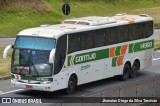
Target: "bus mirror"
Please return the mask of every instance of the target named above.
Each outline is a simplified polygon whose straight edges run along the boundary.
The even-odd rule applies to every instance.
[[[9,46],[5,47],[3,54],[3,58],[7,58],[7,55],[10,48],[12,48],[12,45],[7,45]]]
[[[53,63],[54,60],[55,50],[54,48],[50,53],[49,58],[49,63]]]

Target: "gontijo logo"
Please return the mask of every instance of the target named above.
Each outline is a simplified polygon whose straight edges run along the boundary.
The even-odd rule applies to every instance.
[[[88,54],[80,56],[78,56],[75,58],[75,62],[78,63],[78,62],[82,62],[95,59],[96,57],[96,53],[91,53],[93,54]]]
[[[75,54],[68,56],[68,64],[67,62],[68,66],[73,66],[74,66],[74,65],[83,63],[93,61],[102,59],[110,57],[109,56],[109,49],[102,49],[104,50],[99,50],[91,52],[90,52],[79,54],[73,55]]]

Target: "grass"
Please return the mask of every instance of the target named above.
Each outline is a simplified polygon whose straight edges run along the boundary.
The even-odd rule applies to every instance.
[[[9,51],[8,58],[7,59],[3,59],[2,57],[3,51],[6,46],[7,45],[0,45],[0,77],[2,77],[10,75],[11,69],[10,71],[11,63],[11,54],[12,50]]]
[[[156,38],[158,39],[155,39],[155,43],[154,48],[159,49],[160,47],[160,38]]]
[[[96,15],[101,16],[111,16],[116,14],[117,13],[141,14],[148,14],[154,18],[155,22],[155,26],[156,28],[160,28],[160,1],[158,0],[87,0],[89,1],[83,0],[46,0],[43,2],[34,2],[38,0],[28,0],[31,2],[17,2],[11,3],[6,6],[3,6],[6,8],[0,8],[0,37],[15,37],[18,32],[22,30],[27,28],[41,26],[39,25],[46,24],[54,24],[59,23],[63,20],[67,18],[81,17],[86,16]],[[64,3],[69,3],[71,7],[71,12],[69,16],[64,16],[62,12],[61,8]],[[18,1],[16,0],[11,0],[14,1]]]

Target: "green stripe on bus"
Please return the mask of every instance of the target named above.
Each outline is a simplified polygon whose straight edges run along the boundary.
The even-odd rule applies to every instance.
[[[129,52],[129,53],[133,53],[133,48],[134,44],[129,44],[129,50],[128,48]]]
[[[70,66],[70,64],[71,56],[68,56],[68,64],[67,62],[68,66]]]
[[[73,61],[75,65],[78,64],[84,63],[88,62],[102,59],[107,58],[109,58],[109,49],[104,49],[102,50],[101,50],[90,52],[85,53],[81,54],[79,54],[75,55],[75,57]],[[70,64],[71,58],[71,56],[68,56],[68,66],[72,65]]]
[[[113,67],[117,66],[116,61],[117,63],[117,58],[119,57],[115,57],[113,58],[112,59],[112,67]]]
[[[121,52],[121,46],[117,46],[116,48],[115,55],[117,56],[121,55],[120,50]]]
[[[129,53],[137,52],[140,51],[149,49],[154,48],[154,40],[147,40],[149,41],[140,42],[132,44],[129,44]]]

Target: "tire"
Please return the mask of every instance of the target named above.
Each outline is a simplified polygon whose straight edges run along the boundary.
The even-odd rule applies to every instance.
[[[129,65],[129,64],[126,63],[124,66],[123,71],[123,73],[120,78],[122,78],[120,79],[124,81],[128,79],[130,74],[131,69]]]
[[[130,75],[131,79],[132,78],[136,77],[137,75],[138,70],[140,70],[140,65],[139,61],[135,61],[133,64]]]
[[[76,87],[76,78],[73,76],[72,75],[69,79],[68,84],[68,88],[67,86],[66,93],[69,94],[70,94],[74,92]]]

